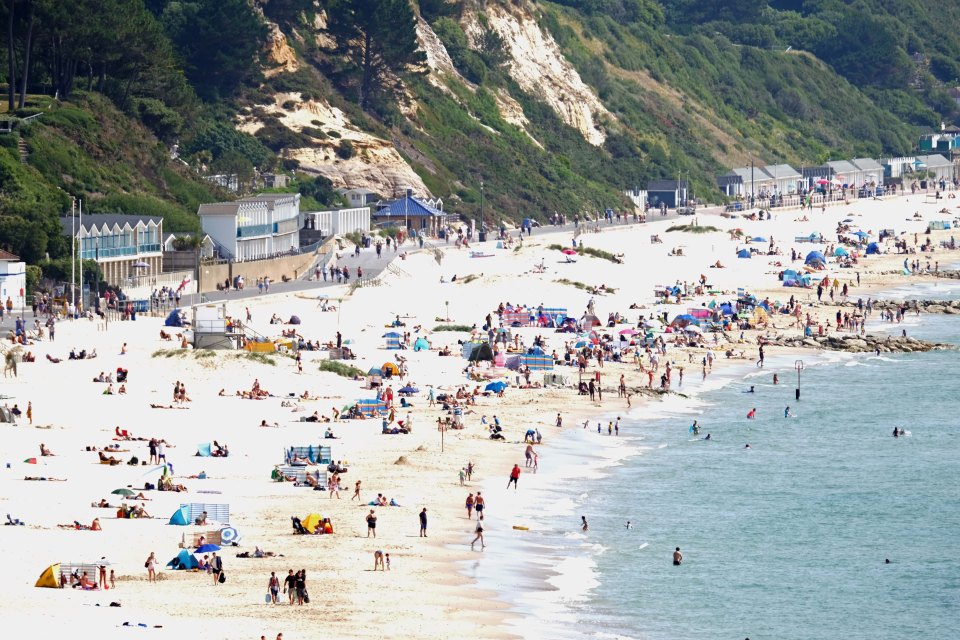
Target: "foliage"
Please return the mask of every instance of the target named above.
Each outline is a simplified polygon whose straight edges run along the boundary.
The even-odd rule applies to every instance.
[[[331,360],[320,360],[318,367],[320,371],[330,372],[345,378],[352,379],[365,376],[365,372],[354,366],[342,362]]]
[[[709,225],[695,225],[691,223],[690,224],[674,225],[671,226],[666,229],[667,232],[678,231],[699,234],[715,232],[720,232],[720,229]]]
[[[453,324],[436,325],[433,330],[435,332],[468,332],[472,331],[472,327],[468,325]]]

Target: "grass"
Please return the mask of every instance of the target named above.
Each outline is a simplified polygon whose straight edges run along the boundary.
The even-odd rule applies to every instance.
[[[564,278],[553,281],[560,284],[572,286],[578,289],[591,292],[596,288],[594,287],[578,281],[574,281]],[[604,290],[609,293],[615,293],[617,289],[608,286]]]
[[[463,284],[467,284],[479,278],[479,276],[475,274],[470,274],[468,275],[462,279],[458,280],[459,283]]]
[[[438,332],[470,332],[472,329],[472,327],[468,325],[456,324],[446,324],[442,325],[438,325],[434,327],[433,331]]]
[[[709,225],[703,226],[696,225],[692,224],[680,225],[673,225],[666,229],[667,232],[677,231],[694,233],[699,234],[722,231],[720,229]]]
[[[365,376],[365,372],[354,366],[335,361],[327,360],[321,360],[318,367],[320,371],[330,372],[343,377],[352,379],[356,377],[361,377]]]
[[[619,259],[612,253],[598,249],[587,247],[578,246],[576,249],[577,254],[581,256],[587,255],[593,257],[610,261],[616,264],[621,264],[621,260]],[[548,249],[561,251],[570,247],[563,246],[558,244],[550,244]]]
[[[235,354],[233,359],[244,359],[272,366],[276,366],[277,363],[275,358],[275,354],[252,352],[247,352],[243,351]]]

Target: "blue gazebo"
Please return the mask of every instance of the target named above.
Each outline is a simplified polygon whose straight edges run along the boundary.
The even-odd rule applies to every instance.
[[[409,188],[404,197],[386,204],[373,213],[373,220],[378,223],[388,223],[408,229],[422,230],[433,234],[442,227],[446,219],[446,215],[442,210],[443,204],[441,200],[424,200],[414,196]]]

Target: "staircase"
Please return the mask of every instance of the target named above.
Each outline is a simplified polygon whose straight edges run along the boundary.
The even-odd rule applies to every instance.
[[[21,164],[26,164],[29,154],[29,150],[27,144],[22,137],[18,139],[17,143],[20,160]]]

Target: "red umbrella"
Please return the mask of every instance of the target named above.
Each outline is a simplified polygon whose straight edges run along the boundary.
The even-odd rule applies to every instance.
[[[568,248],[562,249],[562,253],[566,255],[577,255],[577,253],[574,249]]]

